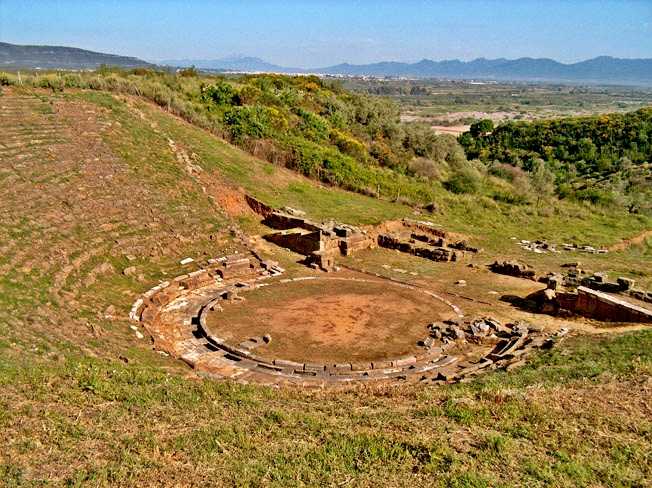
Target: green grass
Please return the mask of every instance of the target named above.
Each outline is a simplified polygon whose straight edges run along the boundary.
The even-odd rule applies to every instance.
[[[207,171],[213,171],[229,185],[242,188],[248,193],[273,206],[290,206],[302,209],[315,219],[334,219],[353,224],[367,224],[405,217],[415,218],[412,208],[389,201],[365,196],[322,185],[258,159],[224,142],[207,132],[182,122],[150,105],[145,103],[138,105],[166,136],[183,143],[188,151],[198,156],[198,164]],[[442,210],[434,215],[425,214],[416,217],[437,222],[453,230],[476,236],[484,247],[496,250],[505,248],[505,241],[513,235],[521,239],[547,238],[573,242],[589,242],[597,246],[611,243],[652,226],[652,220],[646,216],[633,216],[615,209],[607,209],[561,201],[555,202],[553,206],[540,208],[497,203],[483,196],[452,195],[433,186],[437,196],[436,202]],[[95,99],[98,95],[92,92],[84,95]],[[114,101],[110,103],[122,106],[120,102]]]
[[[300,176],[285,169],[253,157],[247,153],[228,144],[209,133],[173,118],[148,104],[142,104],[138,107],[147,114],[168,137],[180,142],[199,157],[198,164],[207,171],[211,171],[231,185],[242,188],[248,193],[271,205],[298,207],[309,213],[313,218],[320,219],[334,218],[354,224],[378,223],[384,220],[403,217],[411,213],[409,208],[389,201],[372,198],[331,187],[324,186]]]
[[[652,371],[652,331],[648,329],[611,337],[582,336],[573,338],[512,373],[492,373],[467,384],[438,387],[411,386],[363,387],[340,391],[279,389],[199,379],[181,362],[152,352],[149,342],[136,340],[125,319],[107,320],[102,313],[111,304],[124,315],[137,295],[161,279],[181,273],[178,258],[190,255],[198,259],[226,252],[233,244],[227,235],[220,243],[208,238],[233,222],[208,202],[196,183],[186,177],[168,146],[168,136],[198,157],[198,164],[230,186],[242,188],[269,203],[303,208],[314,218],[332,218],[356,224],[412,215],[412,209],[403,205],[330,189],[249,156],[206,133],[145,104],[139,107],[147,117],[142,121],[127,104],[112,96],[95,93],[64,93],[64,97],[104,107],[103,121],[116,122],[103,142],[151,191],[148,202],[186,237],[168,255],[152,255],[146,248],[131,262],[115,244],[116,236],[98,229],[95,221],[59,230],[45,243],[39,219],[25,219],[26,208],[16,208],[17,217],[3,222],[3,238],[34,254],[68,245],[71,259],[82,254],[99,236],[108,250],[90,258],[63,283],[66,292],[98,264],[109,261],[117,271],[58,303],[51,302],[52,274],[58,269],[45,260],[29,274],[16,272],[0,277],[0,482],[7,486],[128,486],[177,485],[239,486],[648,486],[652,481],[652,422],[649,415],[649,382]],[[487,199],[441,194],[441,213],[427,217],[449,229],[467,233],[487,248],[486,260],[501,253],[518,255],[510,238],[590,239],[607,244],[650,227],[647,219],[561,203],[558,208],[539,210],[496,203]],[[611,255],[591,257],[595,266],[616,266],[650,274],[650,242]],[[137,265],[146,282],[120,274],[126,265]],[[577,256],[538,256],[546,266]],[[143,225],[133,229],[133,236],[147,240],[152,231]],[[117,239],[129,233],[118,214]]]
[[[65,358],[20,354],[10,348],[0,359],[0,384],[5,392],[2,403],[15,406],[1,411],[5,483],[48,480],[69,484],[127,485],[166,482],[282,486],[351,483],[355,486],[395,485],[402,486],[509,486],[522,483],[531,486],[643,486],[651,475],[649,460],[652,423],[641,404],[646,400],[641,380],[652,372],[652,331],[643,331],[612,338],[574,338],[562,349],[542,354],[530,365],[511,374],[493,373],[471,384],[440,388],[407,387],[334,393],[271,389],[205,381],[190,381],[142,361],[126,364],[117,360],[88,358],[71,354]],[[600,400],[601,385],[610,391],[608,403]],[[608,416],[600,410],[614,404]],[[613,393],[629,391],[628,399]],[[53,453],[36,447],[55,447]]]

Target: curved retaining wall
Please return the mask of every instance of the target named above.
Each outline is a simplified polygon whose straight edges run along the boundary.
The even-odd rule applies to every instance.
[[[260,283],[271,275],[261,270],[261,275],[246,282],[238,282],[234,279],[222,282],[209,270],[200,270],[157,285],[147,292],[133,304],[130,316],[133,320],[140,320],[154,339],[155,347],[183,360],[201,374],[219,378],[229,378],[244,382],[256,382],[270,384],[296,384],[306,386],[321,386],[371,380],[448,382],[457,381],[490,369],[507,368],[520,363],[530,351],[550,342],[550,338],[539,332],[528,334],[528,328],[502,328],[500,334],[481,346],[479,359],[469,361],[450,352],[464,339],[443,341],[438,347],[425,348],[417,354],[362,363],[354,362],[328,363],[302,363],[280,358],[269,359],[258,356],[252,349],[229,343],[207,324],[206,317],[209,312],[237,293],[274,283]],[[319,277],[311,276],[291,279],[279,279],[280,284],[314,279],[385,283],[423,293],[449,306],[458,316],[464,317],[458,307],[434,293],[399,281],[356,278]]]

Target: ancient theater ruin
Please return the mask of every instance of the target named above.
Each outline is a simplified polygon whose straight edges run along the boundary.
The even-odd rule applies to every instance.
[[[437,290],[353,267],[347,259],[360,253],[408,255],[402,259],[434,261],[442,273],[463,273],[470,280],[479,273],[496,273],[533,292],[514,301],[513,313],[520,309],[570,320],[577,315],[599,321],[652,323],[651,293],[636,288],[632,279],[609,281],[605,273],[587,273],[577,263],[568,265],[565,272],[538,275],[534,267],[516,260],[495,261],[482,267],[475,263],[482,258],[482,250],[470,244],[464,236],[449,232],[431,222],[408,219],[386,222],[377,226],[357,227],[332,221],[320,222],[307,218],[302,211],[292,208],[275,209],[249,196],[248,205],[261,217],[262,238],[269,246],[287,249],[300,265],[289,276],[277,262],[263,257],[246,235],[242,240],[248,251],[206,260],[195,270],[155,286],[134,304],[130,318],[142,323],[154,340],[154,347],[186,362],[200,374],[246,382],[323,386],[371,381],[439,383],[459,381],[496,368],[509,369],[521,365],[534,350],[553,346],[569,330],[560,323],[555,327],[541,327],[524,320],[490,317],[496,307],[481,308],[486,301],[446,290]],[[468,318],[464,308],[468,305],[473,311]]]
[[[263,236],[267,242],[292,251],[303,257],[301,261],[315,274],[285,278],[283,267],[272,261],[263,259],[253,247],[247,252],[206,260],[199,269],[159,284],[134,303],[130,318],[142,323],[154,340],[154,347],[186,362],[199,373],[214,377],[275,384],[326,385],[375,380],[398,381],[448,382],[461,380],[487,370],[514,367],[536,348],[552,346],[559,335],[517,321],[504,323],[490,318],[469,320],[460,306],[441,294],[393,279],[340,268],[337,261],[362,251],[382,247],[417,257],[440,262],[456,262],[480,251],[428,223],[408,220],[387,223],[381,228],[361,228],[333,222],[316,222],[308,219],[295,209],[273,209],[252,198],[249,204],[261,215],[263,225],[272,230]]]

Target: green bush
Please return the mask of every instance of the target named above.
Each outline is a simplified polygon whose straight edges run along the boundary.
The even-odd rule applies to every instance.
[[[55,75],[47,75],[38,77],[37,86],[41,88],[50,89],[54,92],[62,92],[64,88],[64,84],[63,80],[59,77]]]
[[[239,104],[239,97],[237,92],[231,84],[223,81],[219,81],[211,85],[202,88],[201,92],[204,100],[209,101],[217,105],[235,105]]]
[[[613,194],[609,192],[595,188],[589,188],[587,189],[579,190],[574,193],[575,198],[581,201],[587,201],[593,204],[598,205],[609,206],[615,203]]]
[[[330,127],[327,121],[322,117],[312,112],[299,107],[294,111],[300,117],[300,129],[304,136],[311,140],[316,142],[329,140]]]
[[[223,121],[234,140],[240,140],[245,136],[259,139],[273,136],[273,135],[287,131],[288,127],[288,123],[287,119],[279,110],[269,107],[253,106],[241,106],[231,108],[224,113]]]
[[[11,75],[7,73],[0,73],[0,86],[9,86],[17,84],[17,80],[16,80],[15,76]]]
[[[350,155],[360,161],[366,161],[368,154],[366,148],[361,142],[339,130],[335,129],[330,134],[331,143],[335,145],[342,153]]]
[[[473,170],[465,169],[454,174],[444,183],[444,187],[449,191],[456,194],[469,194],[478,193],[481,187],[479,176]]]

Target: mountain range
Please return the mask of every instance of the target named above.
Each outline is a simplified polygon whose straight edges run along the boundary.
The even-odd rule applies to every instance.
[[[606,56],[601,56],[589,60],[568,64],[545,58],[493,59],[478,58],[472,61],[449,60],[439,61],[424,59],[416,63],[394,62],[382,62],[358,65],[345,63],[327,67],[310,69],[292,68],[271,64],[258,58],[250,57],[234,57],[211,60],[176,60],[162,61],[161,64],[172,66],[195,66],[201,69],[209,69],[219,71],[254,72],[309,73],[350,76],[468,79],[565,82],[600,83],[618,83],[640,85],[652,85],[652,59],[625,59]]]
[[[255,57],[233,56],[220,59],[181,59],[159,61],[158,65],[175,68],[193,66],[200,69],[227,72],[253,72],[304,73],[351,76],[465,79],[513,81],[529,81],[626,84],[652,86],[652,59],[627,59],[603,56],[575,63],[566,64],[548,58],[490,59],[480,58],[470,61],[450,60],[436,61],[424,59],[415,63],[397,62],[382,62],[358,65],[346,63],[320,68],[298,68],[276,65]],[[127,68],[140,67],[153,67],[157,65],[137,58],[96,52],[77,48],[57,46],[24,46],[0,42],[0,68],[13,69],[19,68],[36,69],[94,69],[103,64]]]
[[[314,72],[303,68],[298,68],[286,67],[269,63],[257,57],[241,56],[231,56],[218,59],[177,59],[160,61],[159,64],[172,67],[187,67],[194,66],[199,69],[221,71],[246,72],[263,72],[286,73],[297,73]]]
[[[0,42],[0,68],[13,69],[21,68],[32,69],[94,69],[104,65],[115,66],[127,68],[154,66],[150,63],[137,58],[97,52],[71,47],[39,45],[18,45]]]
[[[413,64],[393,62],[385,62],[363,65],[342,64],[318,70],[321,73],[334,73],[350,75],[399,76],[421,78],[433,77],[452,78],[470,78],[504,80],[541,81],[559,81],[605,83],[652,84],[652,59],[625,59],[602,56],[588,60],[570,64],[561,63],[547,58],[491,59],[480,58],[467,62],[457,60],[435,61],[425,59]]]

